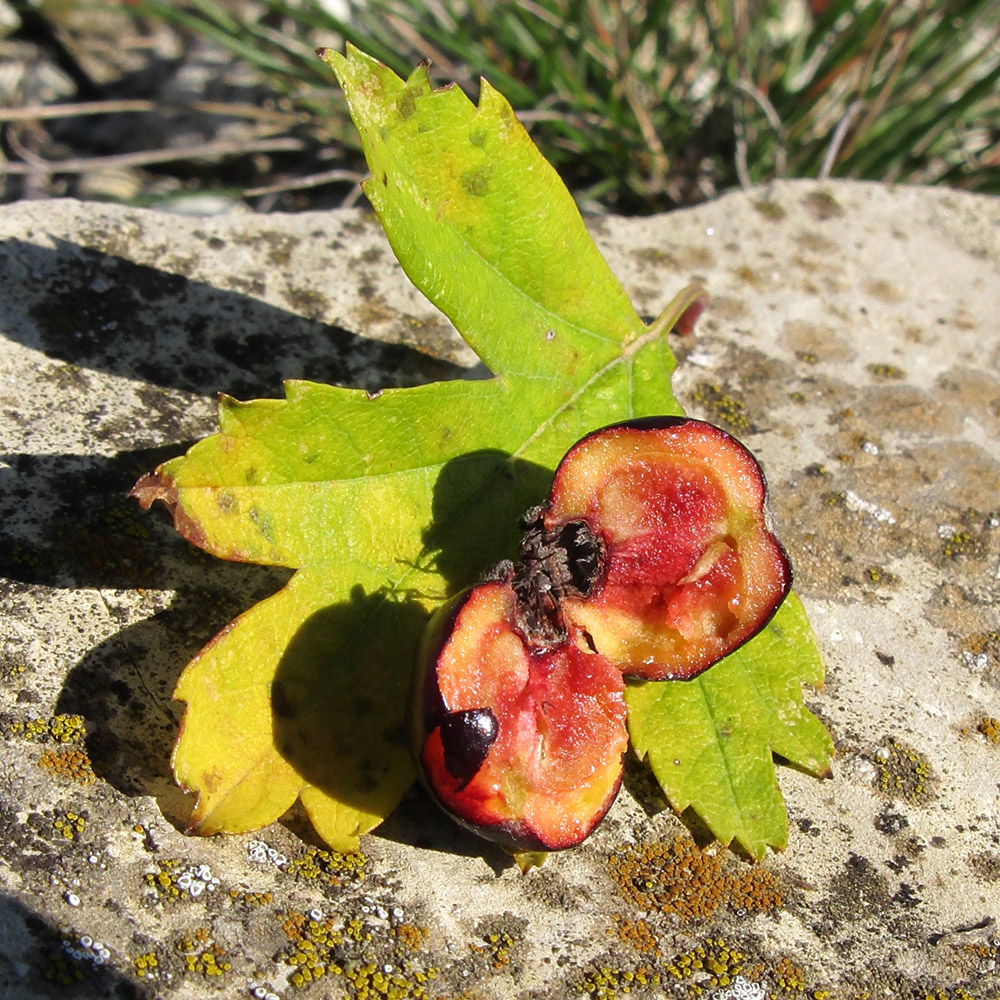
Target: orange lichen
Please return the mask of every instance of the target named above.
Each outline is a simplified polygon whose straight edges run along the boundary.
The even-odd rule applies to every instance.
[[[232,968],[231,963],[226,959],[224,950],[212,940],[211,934],[208,928],[200,927],[192,934],[181,938],[176,945],[176,949],[182,957],[188,972],[197,973],[209,978],[222,976]]]
[[[642,918],[633,920],[620,914],[615,914],[613,918],[615,922],[615,927],[609,929],[609,933],[617,933],[618,937],[641,953],[659,957],[662,953],[659,946],[659,940],[648,921]]]
[[[78,747],[68,749],[57,750],[53,749],[46,749],[37,761],[38,766],[52,774],[67,778],[85,785],[94,783],[97,778],[91,759],[85,750]]]
[[[399,948],[415,952],[421,949],[428,936],[429,932],[427,928],[407,923],[400,923],[393,928]]]
[[[763,868],[737,869],[734,862],[725,863],[717,854],[702,850],[690,838],[678,837],[673,842],[626,846],[609,857],[610,871],[626,899],[639,909],[673,914],[684,920],[705,918],[723,905],[740,912],[766,912],[782,905],[782,896],[775,874]]]

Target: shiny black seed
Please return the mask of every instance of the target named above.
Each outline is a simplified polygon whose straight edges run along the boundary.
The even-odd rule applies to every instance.
[[[446,767],[450,774],[461,782],[458,792],[462,790],[480,769],[498,733],[497,721],[490,708],[477,708],[448,714],[441,723],[440,729]]]

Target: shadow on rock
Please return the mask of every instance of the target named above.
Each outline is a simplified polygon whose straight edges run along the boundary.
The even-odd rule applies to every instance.
[[[419,783],[414,785],[397,808],[376,831],[379,836],[396,843],[452,855],[481,858],[498,875],[515,865],[513,857],[495,844],[476,835],[461,826],[447,815],[431,798],[428,792]]]
[[[230,620],[280,588],[288,575],[287,571],[218,563],[201,577],[199,587],[178,589],[169,607],[121,630],[90,650],[68,673],[57,702],[57,712],[79,714],[87,721],[87,749],[97,773],[125,795],[153,795],[166,818],[183,828],[192,804],[174,783],[169,762],[184,706],[171,698],[183,666]]]
[[[470,376],[470,371],[407,346],[370,340],[339,326],[327,324],[270,305],[250,296],[62,240],[51,249],[13,238],[0,247],[0,268],[16,276],[20,284],[18,299],[28,315],[4,324],[10,336],[54,359],[163,386],[210,396],[221,390],[241,398],[277,395],[283,378],[299,378],[371,389]]]
[[[112,996],[121,1000],[139,1000],[153,996],[127,975],[110,965],[95,947],[81,943],[79,935],[53,924],[12,896],[0,894],[0,979],[5,1000],[40,1000],[47,997],[72,997],[76,1000],[106,1000]]]
[[[167,525],[168,517],[148,517],[127,494],[139,475],[185,450],[185,444],[170,447],[122,452],[112,457],[64,454],[34,455],[21,453],[0,455],[0,519],[5,527],[0,542],[0,576],[25,583],[68,588],[96,587],[130,589],[144,587],[165,589],[195,578],[195,568],[202,569],[209,559],[179,541]]]

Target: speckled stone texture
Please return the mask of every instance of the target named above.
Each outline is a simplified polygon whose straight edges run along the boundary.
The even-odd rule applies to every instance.
[[[826,689],[806,695],[838,743],[832,781],[778,768],[792,823],[788,848],[755,867],[708,843],[660,803],[636,763],[607,821],[585,845],[522,877],[501,854],[455,828],[415,791],[353,859],[321,853],[298,813],[256,835],[198,839],[180,833],[188,804],[172,784],[168,760],[180,713],[169,694],[184,663],[228,620],[283,583],[280,571],[217,562],[181,542],[162,511],[143,514],[124,496],[137,476],[213,429],[214,392],[275,396],[288,375],[372,388],[483,373],[448,325],[406,282],[374,220],[363,212],[193,220],[68,201],[16,204],[0,212],[0,395],[0,616],[0,887],[0,995],[6,998],[266,996],[570,997],[574,996],[996,999],[1000,986],[1000,200],[944,191],[798,182],[728,196],[696,209],[648,219],[595,219],[595,237],[642,313],[653,315],[692,277],[705,281],[713,300],[694,337],[679,343],[678,392],[690,412],[735,431],[762,460],[797,581],[829,667]]]

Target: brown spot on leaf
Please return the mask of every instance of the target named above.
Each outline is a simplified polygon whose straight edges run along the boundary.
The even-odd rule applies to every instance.
[[[208,770],[203,773],[200,786],[205,791],[211,793],[217,790],[221,786],[222,778],[216,770]]]
[[[474,197],[482,197],[487,194],[492,172],[492,168],[489,163],[483,162],[478,166],[463,173],[460,178],[461,185],[468,194]]]

